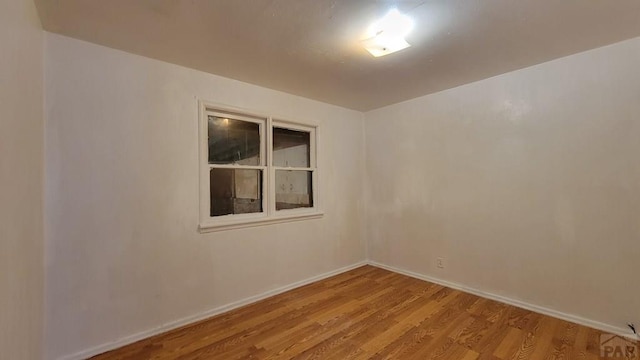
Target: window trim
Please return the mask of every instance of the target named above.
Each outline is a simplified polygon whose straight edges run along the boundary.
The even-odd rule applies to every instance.
[[[323,216],[319,193],[318,156],[319,128],[318,124],[306,121],[291,121],[279,116],[273,116],[253,111],[205,101],[199,100],[199,112],[198,116],[199,128],[199,169],[200,175],[199,198],[199,232],[209,232],[265,225],[318,218]],[[217,217],[210,217],[210,180],[209,173],[211,166],[208,162],[208,115],[213,113],[235,115],[241,118],[255,118],[249,121],[262,122],[254,119],[265,119],[261,128],[261,165],[255,166],[242,166],[242,168],[264,168],[262,177],[263,195],[263,211],[259,213],[225,215]],[[304,208],[276,210],[275,195],[275,173],[276,169],[284,169],[312,171],[312,185],[313,207]],[[274,167],[273,162],[273,127],[277,127],[300,131],[310,131],[310,168],[298,168]],[[241,166],[215,165],[216,168],[237,168]]]

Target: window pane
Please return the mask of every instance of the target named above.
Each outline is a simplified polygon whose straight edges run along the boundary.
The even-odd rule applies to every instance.
[[[273,165],[281,167],[310,167],[310,133],[308,132],[291,130],[288,129],[273,127]]]
[[[313,207],[312,176],[312,171],[294,170],[276,170],[275,176],[276,190],[276,210],[291,209],[305,207]]]
[[[260,125],[257,123],[210,115],[208,118],[208,160],[210,164],[229,164],[252,165],[260,165]]]
[[[210,195],[211,201],[210,216],[218,216],[232,214],[257,213],[262,211],[262,170],[222,169],[215,168],[210,170]]]

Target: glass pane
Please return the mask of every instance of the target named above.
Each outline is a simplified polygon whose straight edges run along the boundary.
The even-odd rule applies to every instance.
[[[210,216],[218,216],[232,214],[257,213],[262,211],[262,170],[224,169],[215,168],[210,170],[210,194],[211,198]]]
[[[310,167],[310,133],[308,132],[291,130],[288,129],[273,127],[273,165],[281,167]]]
[[[210,164],[229,164],[252,165],[260,165],[260,125],[257,123],[210,115],[208,118],[208,149],[209,155],[208,160]]]
[[[276,210],[291,209],[296,208],[313,207],[312,176],[312,171],[294,170],[276,170],[275,176],[276,190]]]

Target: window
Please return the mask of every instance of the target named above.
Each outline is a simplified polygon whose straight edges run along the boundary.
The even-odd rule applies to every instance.
[[[200,137],[201,141],[201,168],[200,227],[202,231],[216,230],[318,217],[323,214],[319,211],[317,193],[316,141],[317,127],[309,124],[295,123],[205,104],[201,103]]]
[[[313,174],[314,170],[311,166],[312,161],[311,156],[311,135],[313,131],[298,130],[273,126],[272,131],[273,166],[275,171],[275,202],[276,210],[313,207]]]
[[[207,115],[207,143],[210,198],[209,216],[213,217],[236,214],[259,213],[263,212],[263,174],[266,169],[264,151],[264,131],[265,123],[263,119],[209,111]]]

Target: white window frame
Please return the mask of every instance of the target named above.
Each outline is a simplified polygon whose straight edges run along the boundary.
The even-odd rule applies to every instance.
[[[271,183],[275,185],[275,176],[276,170],[312,171],[312,198],[314,207],[308,208],[301,208],[276,210],[276,201],[275,186],[270,186],[269,189],[271,198],[275,200],[270,203],[271,212],[284,215],[289,214],[294,214],[303,212],[310,212],[316,205],[318,200],[316,186],[318,181],[317,160],[316,146],[317,126],[310,126],[283,120],[271,119],[271,125],[268,129],[271,139],[268,143],[268,158],[270,162],[269,173]],[[309,167],[281,167],[273,165],[273,127],[310,133],[310,151],[309,158],[310,162]]]
[[[208,232],[294,221],[317,218],[324,216],[320,206],[318,166],[318,125],[310,122],[291,121],[253,111],[213,103],[199,100],[199,125],[200,211],[199,228],[201,232]],[[233,119],[260,123],[260,164],[255,166],[243,165],[215,165],[208,162],[208,115],[221,116],[229,115]],[[212,217],[210,213],[210,168],[254,169],[263,171],[262,182],[262,213],[235,214]],[[275,181],[275,170],[303,170],[312,172],[312,187],[313,207],[276,210]],[[310,132],[310,166],[306,168],[278,167],[273,165],[273,127]]]

